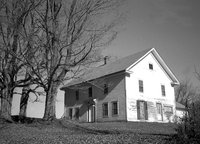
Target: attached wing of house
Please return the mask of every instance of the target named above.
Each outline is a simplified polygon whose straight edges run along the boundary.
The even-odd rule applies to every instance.
[[[178,119],[177,120],[179,121],[181,117],[182,119],[185,115],[187,111],[185,106],[183,104],[176,102],[176,115]]]
[[[167,121],[164,115],[164,111],[167,110],[173,113],[172,116],[174,116],[175,110],[175,103],[174,90],[173,86],[179,84],[178,80],[154,48],[150,48],[118,60],[109,64],[104,65],[97,68],[92,69],[88,71],[83,75],[64,86],[60,89],[65,91],[65,116],[74,119],[78,119],[81,121],[86,121],[90,122],[95,121],[113,121],[117,120],[132,121]],[[82,87],[87,84],[87,89]],[[166,97],[161,95],[165,93]]]

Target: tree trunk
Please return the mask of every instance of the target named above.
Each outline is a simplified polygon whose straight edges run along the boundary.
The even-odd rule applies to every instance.
[[[48,121],[52,120],[56,118],[56,106],[55,108],[56,104],[56,100],[58,85],[57,83],[53,83],[50,88],[49,91],[46,92],[46,96],[45,109],[44,115],[43,119]]]
[[[20,101],[20,110],[19,115],[20,119],[24,119],[22,118],[26,117],[26,113],[27,107],[29,97],[29,93],[28,90],[29,92],[29,87],[24,87],[22,90],[22,95]]]
[[[12,98],[12,93],[13,95],[11,88],[9,87],[5,87],[7,88],[2,89],[2,93],[1,104],[1,110],[0,114],[1,118],[2,118],[8,121],[12,122],[11,114]]]

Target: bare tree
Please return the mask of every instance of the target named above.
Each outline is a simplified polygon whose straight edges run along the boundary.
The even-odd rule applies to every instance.
[[[27,107],[30,94],[34,94],[36,97],[35,101],[38,101],[40,93],[39,95],[39,92],[37,92],[37,88],[39,88],[36,84],[35,86],[30,84],[31,85],[23,87],[21,95],[20,104],[19,119],[22,123],[27,114],[26,111],[27,111]]]
[[[200,129],[200,124],[199,120],[200,116],[200,109],[199,93],[195,87],[188,81],[185,81],[180,84],[180,85],[176,90],[176,101],[177,101],[185,105],[186,111],[185,115],[182,119],[181,117],[181,122],[179,125],[177,130],[179,138],[180,139],[184,141],[188,140],[188,138],[190,142],[194,139],[198,139],[200,132],[199,127]],[[199,76],[200,76],[198,72],[197,72],[195,68],[195,73],[198,79],[200,78]]]
[[[190,102],[194,101],[196,96],[197,96],[197,91],[195,87],[188,81],[183,81],[183,83],[182,81],[178,87],[177,86],[176,93],[176,101],[181,103],[185,105],[187,103],[185,102]]]
[[[26,77],[24,77],[26,68],[26,62],[24,57],[29,49],[27,39],[24,39],[25,32],[24,25],[28,20],[28,16],[35,6],[36,6],[33,0],[1,0],[0,11],[0,18],[1,16],[0,25],[0,76],[1,98],[1,117],[11,121],[11,107],[13,95],[14,91],[16,87],[23,87],[28,85],[32,78],[30,74]]]
[[[25,31],[23,40],[24,39],[28,39],[27,44],[27,51],[25,55],[23,55],[26,61],[28,61],[30,64],[34,58],[34,53],[36,50],[33,46],[34,36],[37,35],[37,32],[35,32],[36,28],[36,21],[35,23],[33,14],[32,10],[29,14],[29,18],[27,23],[27,21],[24,21],[23,26],[24,31]],[[24,86],[22,90],[20,101],[20,107],[19,116],[22,121],[25,116],[26,118],[26,112],[29,96],[30,93],[36,93],[37,85],[36,88],[32,89],[31,86],[34,85],[34,81],[32,81],[30,82],[29,80],[29,85]],[[25,79],[27,79],[31,74],[33,80],[33,76],[31,70],[31,68],[26,65],[25,75]],[[42,3],[42,1],[38,1],[38,3]]]
[[[35,8],[34,17],[35,21],[37,24],[36,28],[37,36],[34,40],[34,44],[32,44],[33,49],[38,49],[34,54],[34,58],[31,62],[27,60],[28,65],[31,69],[31,71],[34,76],[35,81],[39,86],[43,88],[46,94],[46,98],[44,118],[46,120],[50,120],[55,118],[55,104],[56,100],[57,90],[59,86],[64,80],[72,78],[78,74],[83,68],[95,62],[99,61],[103,58],[100,53],[100,48],[106,46],[116,37],[117,33],[114,29],[118,21],[114,19],[105,18],[105,16],[109,14],[117,4],[118,0],[48,0],[44,0],[40,7]]]

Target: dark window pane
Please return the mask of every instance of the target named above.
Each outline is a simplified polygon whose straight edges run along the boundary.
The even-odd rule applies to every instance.
[[[112,115],[118,115],[118,107],[117,102],[112,102]]]
[[[161,85],[161,88],[162,96],[165,96],[166,95],[165,90],[165,86],[163,85]]]
[[[104,84],[104,94],[108,94],[108,88],[107,84]]]
[[[104,103],[103,106],[103,117],[107,117],[108,115],[108,103]]]
[[[69,118],[72,119],[73,111],[73,109],[71,107],[69,110]]]
[[[144,90],[143,85],[143,81],[141,80],[139,80],[139,92],[143,92]]]
[[[92,97],[92,87],[90,87],[89,90],[89,97]]]
[[[76,100],[79,100],[79,91],[77,89],[76,94]]]
[[[153,64],[149,64],[149,69],[153,70]]]

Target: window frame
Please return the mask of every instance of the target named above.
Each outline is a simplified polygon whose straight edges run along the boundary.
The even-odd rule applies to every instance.
[[[165,105],[164,106],[164,112],[167,113],[173,114],[173,106]],[[170,111],[166,111],[166,108],[170,108],[171,110]]]
[[[106,84],[104,84],[104,94],[108,94],[108,85]]]
[[[154,70],[153,65],[152,63],[149,63],[149,68],[150,70]]]
[[[118,105],[118,101],[113,101],[111,102],[112,104],[112,116],[118,116],[119,112],[118,109],[119,111]],[[116,110],[114,106],[116,103],[117,108],[116,106]],[[116,113],[115,114],[115,112],[116,112]]]
[[[166,96],[166,90],[165,85],[161,84],[161,92],[162,96]]]
[[[143,80],[138,80],[139,90],[140,93],[144,93],[144,84]]]
[[[110,111],[108,110],[108,102],[106,102],[102,104],[102,116],[105,118],[105,117],[108,117],[108,111]],[[106,106],[107,105],[107,106]],[[106,107],[105,107],[106,106]],[[107,108],[107,109],[106,109]],[[106,114],[107,114],[107,115]]]
[[[76,101],[80,100],[79,99],[79,90],[77,90],[75,91]]]

